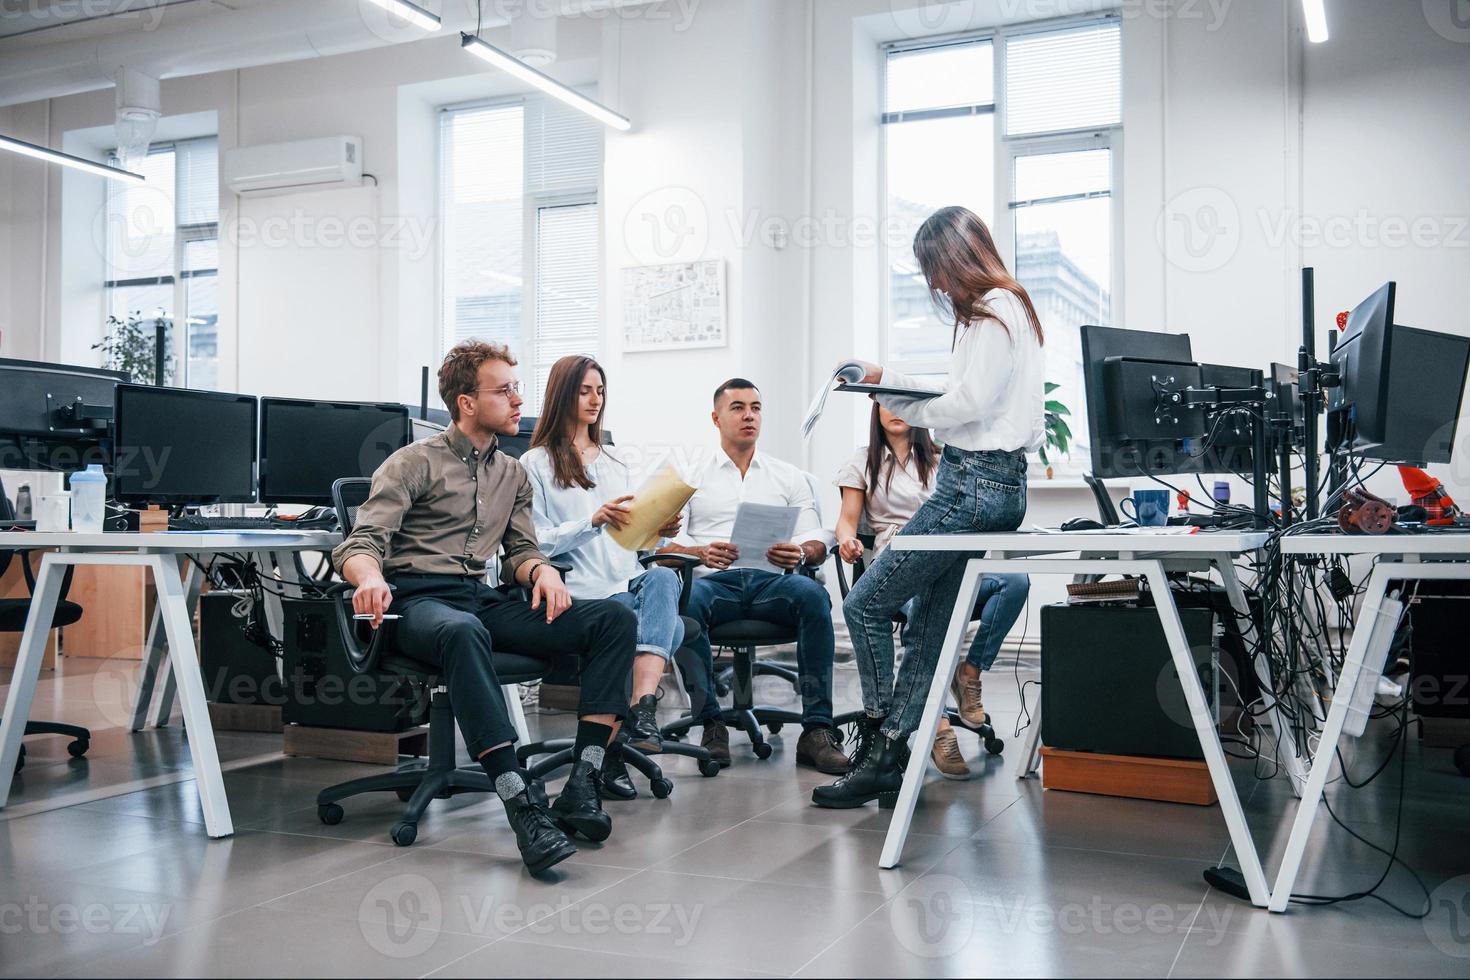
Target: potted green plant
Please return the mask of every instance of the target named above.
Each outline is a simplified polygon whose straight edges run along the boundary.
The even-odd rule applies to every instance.
[[[1039,457],[1046,470],[1047,479],[1054,478],[1053,459],[1058,459],[1068,456],[1072,433],[1064,417],[1071,414],[1069,408],[1060,401],[1050,397],[1061,385],[1047,381],[1045,385],[1045,442],[1038,452]]]
[[[165,340],[164,384],[170,383],[174,377],[175,359],[172,353],[172,321],[163,315],[144,318],[139,311],[128,312],[125,320],[112,315],[107,316],[105,337],[91,348],[102,351],[105,360],[101,367],[127,372],[134,383],[156,384],[156,338],[158,329],[163,328]]]

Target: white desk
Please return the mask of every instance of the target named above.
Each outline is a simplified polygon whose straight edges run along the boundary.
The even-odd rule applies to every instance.
[[[56,549],[43,555],[0,726],[0,809],[8,799],[11,783],[65,569],[69,565],[141,565],[151,570],[159,598],[135,718],[145,714],[166,641],[173,682],[177,685],[208,836],[228,837],[233,831],[193,636],[191,603],[197,601],[202,575],[191,564],[188,585],[181,570],[188,557],[227,554],[263,555],[332,548],[340,538],[333,532],[245,531],[209,533],[179,532],[131,533],[21,532],[0,533],[0,549]]]
[[[1271,896],[1183,630],[1166,575],[1167,568],[1215,566],[1230,601],[1244,623],[1251,623],[1246,599],[1235,574],[1234,559],[1262,548],[1269,536],[1267,532],[1204,532],[1189,534],[1143,529],[1129,532],[1053,534],[1029,532],[894,537],[892,547],[904,550],[957,552],[985,554],[968,561],[899,796],[879,865],[889,869],[899,862],[945,700],[949,681],[963,650],[964,636],[984,572],[1083,575],[1125,574],[1144,577],[1148,581],[1235,849],[1254,905],[1266,907]],[[1285,720],[1278,714],[1265,664],[1255,658],[1267,712],[1294,784],[1304,778]],[[1040,712],[1034,712],[1017,774],[1021,778],[1033,771],[1040,734]]]
[[[1370,575],[1315,755],[1298,806],[1282,863],[1270,901],[1271,911],[1281,912],[1287,908],[1358,682],[1376,683],[1376,678],[1363,676],[1370,637],[1392,580],[1470,580],[1470,534],[1433,533],[1429,534],[1369,536],[1330,534],[1287,535],[1281,539],[1281,555],[1373,556],[1379,558]]]

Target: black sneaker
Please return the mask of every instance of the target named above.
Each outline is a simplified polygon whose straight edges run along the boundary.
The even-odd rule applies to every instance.
[[[537,803],[526,790],[514,797],[503,801],[508,821],[515,834],[518,848],[528,870],[533,874],[539,874],[577,853],[577,847],[551,817],[544,806]]]
[[[708,751],[712,760],[722,768],[729,768],[732,762],[729,745],[729,734],[728,729],[723,719],[717,718],[704,722],[702,731],[701,746]]]
[[[663,740],[656,718],[658,700],[655,695],[650,694],[644,696],[630,707],[630,718],[623,729],[628,744],[646,754],[656,754],[661,752]]]
[[[603,811],[599,794],[600,772],[590,761],[578,760],[561,793],[550,809],[551,816],[561,828],[569,834],[579,834],[592,842],[603,842],[610,836],[612,825],[611,817]]]
[[[606,750],[598,787],[602,799],[607,800],[629,801],[637,798],[639,792],[630,777],[623,751],[623,742],[620,734]]]

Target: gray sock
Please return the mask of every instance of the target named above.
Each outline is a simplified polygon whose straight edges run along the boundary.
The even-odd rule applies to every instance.
[[[601,746],[592,745],[584,748],[580,757],[582,761],[589,762],[595,770],[601,770],[605,756],[605,749]]]
[[[494,784],[497,795],[503,800],[509,800],[518,796],[526,791],[526,785],[519,771],[508,771],[496,777]]]

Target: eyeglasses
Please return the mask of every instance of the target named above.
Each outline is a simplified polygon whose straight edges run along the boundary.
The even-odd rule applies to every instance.
[[[472,390],[477,394],[482,391],[487,391],[493,394],[499,394],[509,398],[519,396],[522,390],[521,384],[517,381],[514,381],[502,386],[490,388],[483,387]]]

